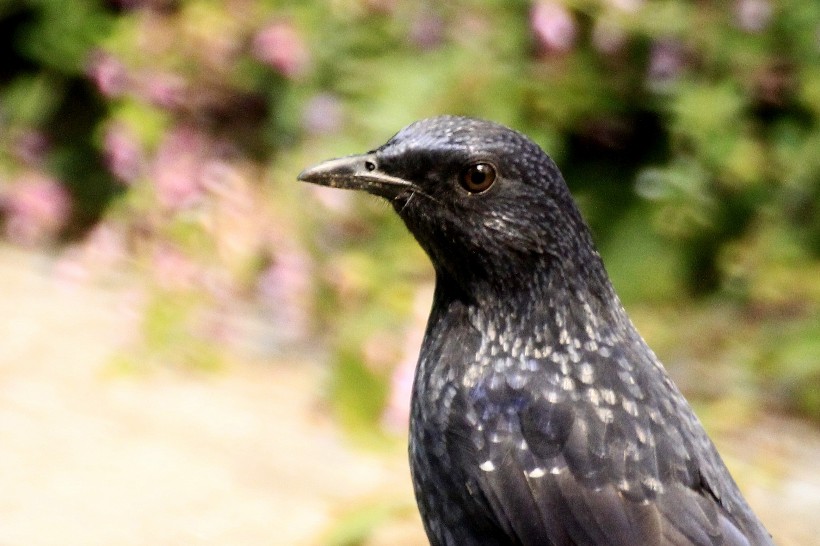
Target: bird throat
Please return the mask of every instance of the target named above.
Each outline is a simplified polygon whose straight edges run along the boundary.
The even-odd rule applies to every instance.
[[[453,332],[462,332],[455,340],[461,350],[469,348],[475,351],[475,357],[470,366],[473,370],[464,377],[468,383],[471,376],[482,375],[502,360],[545,362],[552,355],[556,366],[565,367],[579,360],[576,356],[586,351],[596,351],[600,348],[629,344],[640,338],[611,287],[581,284],[569,286],[558,279],[540,279],[535,288],[531,286],[526,290],[511,290],[502,294],[494,293],[485,297],[467,297],[451,279],[439,275],[432,309],[421,354],[440,354],[448,352],[448,348],[439,345],[453,342]],[[430,369],[437,363],[419,361],[420,373],[427,376],[442,374],[456,378],[463,370]],[[445,358],[438,363],[458,367],[460,363],[450,362]]]

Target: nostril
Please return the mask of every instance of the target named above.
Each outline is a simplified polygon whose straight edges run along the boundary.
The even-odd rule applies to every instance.
[[[376,169],[376,165],[374,161],[367,160],[364,165],[366,170],[369,171],[373,171]]]

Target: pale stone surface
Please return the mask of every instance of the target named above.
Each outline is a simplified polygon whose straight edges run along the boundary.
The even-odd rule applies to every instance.
[[[154,369],[144,374],[112,373],[108,358],[131,339],[134,319],[123,318],[123,289],[78,287],[53,280],[48,259],[0,246],[0,478],[0,546],[279,545],[321,544],[323,535],[340,515],[381,502],[407,507],[398,520],[377,530],[369,545],[425,545],[424,536],[413,508],[406,456],[401,446],[382,454],[358,450],[348,444],[321,406],[321,367],[311,362],[238,362],[217,373]],[[815,427],[771,416],[753,427],[716,440],[748,498],[781,546],[812,543],[820,533],[820,468],[820,433]]]

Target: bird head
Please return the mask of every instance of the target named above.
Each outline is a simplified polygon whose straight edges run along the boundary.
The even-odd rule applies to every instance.
[[[381,147],[366,153],[327,161],[307,169],[298,176],[300,180],[330,187],[362,190],[387,199],[432,260],[440,280],[446,280],[469,295],[490,288],[492,292],[531,289],[533,285],[600,276],[601,266],[585,225],[554,162],[541,148],[521,133],[492,122],[455,116],[442,116],[418,121],[402,129]]]

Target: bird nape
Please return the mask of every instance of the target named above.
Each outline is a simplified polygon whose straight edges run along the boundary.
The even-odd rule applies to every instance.
[[[584,222],[559,171],[549,156],[524,135],[492,122],[447,115],[412,123],[372,152],[323,162],[300,173],[299,180],[326,186],[362,190],[388,199],[432,261],[436,275],[436,289],[414,380],[409,443],[411,470],[418,505],[431,545],[768,545],[774,542],[749,507],[693,411],[628,318],[613,289]]]

